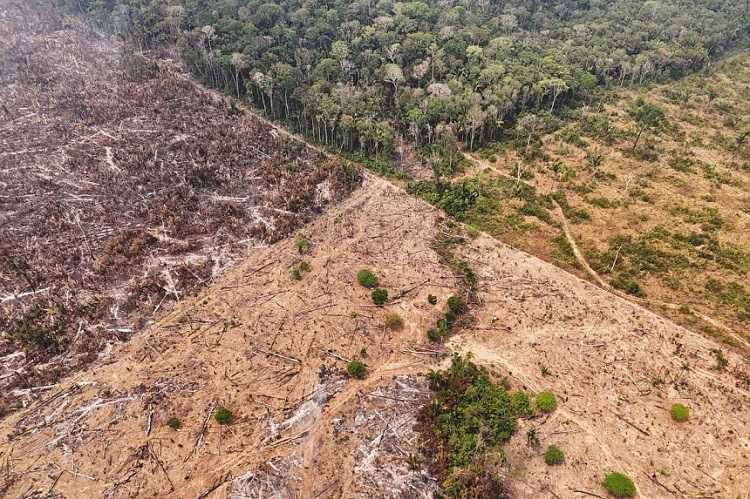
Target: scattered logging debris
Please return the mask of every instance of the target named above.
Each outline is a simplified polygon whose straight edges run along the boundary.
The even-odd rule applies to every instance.
[[[111,342],[124,339],[219,274],[247,247],[284,237],[327,205],[351,191],[358,182],[358,174],[286,137],[273,134],[271,127],[212,93],[203,90],[172,68],[96,34],[84,25],[44,7],[16,4],[0,11],[0,100],[3,104],[3,119],[0,125],[0,394],[0,412],[11,409],[53,383],[57,377],[90,362]]]

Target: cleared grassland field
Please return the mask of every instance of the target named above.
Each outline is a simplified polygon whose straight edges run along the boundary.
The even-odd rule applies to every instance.
[[[522,161],[520,148],[508,142],[471,156],[476,167],[469,175],[480,185],[482,196],[467,217],[468,221],[521,248],[596,281],[577,258],[564,234],[553,200],[560,205],[568,221],[570,233],[590,267],[608,285],[690,327],[714,335],[735,346],[746,346],[750,327],[750,163],[750,55],[741,52],[713,65],[707,72],[639,92],[622,88],[595,104],[569,114],[550,133],[542,134],[534,160]],[[663,109],[667,122],[661,131],[645,131],[634,150],[636,127],[628,111],[639,96]],[[519,182],[518,165],[522,168]]]

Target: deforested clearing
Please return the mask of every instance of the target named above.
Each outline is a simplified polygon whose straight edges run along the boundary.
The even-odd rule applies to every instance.
[[[0,294],[0,497],[349,498],[453,498],[716,497],[745,498],[750,487],[749,421],[745,416],[750,399],[750,367],[741,341],[730,343],[671,322],[607,283],[599,286],[498,239],[492,225],[464,225],[455,214],[489,214],[488,189],[476,193],[464,174],[514,193],[509,206],[524,200],[524,214],[548,218],[550,229],[576,234],[545,210],[572,211],[564,196],[542,197],[517,172],[466,170],[445,184],[382,178],[268,122],[249,108],[192,81],[169,50],[141,53],[51,9],[0,2],[0,173]],[[565,255],[573,261],[579,248],[566,247]]]
[[[279,239],[350,190],[357,179],[343,171],[339,163],[281,135],[268,125],[199,87],[167,62],[157,63],[100,36],[79,21],[46,10],[18,7],[0,11],[0,98],[3,123],[0,127],[0,302],[0,388],[0,407],[11,410],[37,386],[53,384],[59,375],[92,360],[107,344],[123,339],[222,272],[246,248]]]
[[[425,457],[420,457],[420,436],[413,431],[420,406],[430,396],[423,374],[444,365],[441,354],[449,349],[468,353],[496,379],[505,379],[513,390],[554,392],[558,401],[553,413],[522,419],[506,450],[506,491],[517,497],[579,497],[574,489],[600,493],[605,471],[626,470],[644,497],[674,497],[698,493],[734,497],[747,491],[749,461],[741,436],[749,432],[743,409],[750,400],[746,359],[730,351],[723,352],[729,367],[717,369],[713,342],[539,260],[485,236],[450,248],[477,274],[476,296],[470,306],[475,322],[442,346],[429,342],[425,332],[444,312],[426,300],[432,294],[442,303],[461,291],[460,278],[444,261],[435,245],[449,236],[465,238],[459,226],[447,227],[436,210],[381,180],[370,176],[362,188],[303,229],[312,246],[305,256],[312,269],[301,281],[290,280],[288,270],[301,258],[292,238],[255,251],[194,298],[183,300],[167,317],[111,352],[99,363],[64,381],[37,403],[6,418],[2,424],[2,455],[10,464],[10,495],[30,488],[45,490],[52,486],[67,497],[88,497],[111,493],[194,497],[214,488],[233,497],[266,497],[273,489],[290,497],[315,497],[323,492],[337,497],[425,497],[438,486]],[[396,298],[382,307],[372,305],[369,290],[357,283],[356,273],[367,265]],[[543,448],[553,444],[565,450],[565,465],[550,468],[544,463]],[[690,401],[690,422],[676,424],[669,414],[673,402]],[[352,379],[346,372],[347,363],[357,358],[368,367],[365,379]],[[221,426],[214,417],[218,405],[233,411],[234,423]],[[386,316],[396,313],[403,319],[404,328],[394,331],[383,326]],[[539,449],[526,443],[530,429],[540,441]],[[166,424],[174,416],[183,423],[177,432]]]

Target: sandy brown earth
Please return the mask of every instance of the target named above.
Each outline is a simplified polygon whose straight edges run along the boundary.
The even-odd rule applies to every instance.
[[[474,353],[476,361],[494,369],[530,391],[551,390],[564,401],[550,418],[523,423],[507,450],[514,466],[511,475],[516,497],[584,497],[576,489],[604,495],[600,483],[606,471],[623,471],[635,479],[641,497],[747,497],[750,481],[750,442],[744,408],[750,397],[750,381],[746,359],[725,352],[730,366],[720,372],[713,350],[719,348],[717,344],[536,259],[484,237],[465,252],[480,278],[482,307],[477,312],[477,330],[456,336],[450,346],[460,351]],[[557,468],[546,467],[539,452],[527,447],[526,429],[535,428],[543,445],[553,444],[565,449],[567,466]],[[668,409],[677,401],[689,406],[694,413],[690,422],[682,425],[672,422]]]
[[[300,256],[291,239],[254,251],[195,300],[185,300],[168,317],[96,363],[94,367],[62,382],[49,396],[1,422],[0,462],[5,496],[124,497],[429,497],[436,481],[421,470],[411,470],[407,460],[420,448],[413,426],[416,410],[429,395],[422,375],[438,363],[424,334],[441,310],[426,303],[427,293],[437,294],[442,302],[457,289],[457,280],[432,247],[438,230],[438,212],[380,179],[368,178],[365,186],[303,230],[312,243],[310,253]],[[483,235],[458,250],[479,276],[479,301],[472,306],[475,326],[451,339],[448,348],[475,354],[475,360],[517,386],[531,390],[550,389],[560,397],[560,408],[549,417],[524,421],[508,447],[510,485],[515,497],[584,497],[586,493],[606,496],[600,483],[606,471],[624,471],[635,479],[641,497],[746,497],[750,484],[750,428],[743,411],[750,398],[748,362],[727,350],[728,368],[717,370],[712,342],[539,260]],[[384,308],[372,307],[368,291],[356,284],[355,273],[365,265],[377,272],[395,299]],[[535,427],[543,445],[556,444],[566,451],[566,465],[554,469],[544,465],[540,450],[526,446],[526,430]],[[362,357],[370,370],[366,381],[350,380],[343,370],[347,359]],[[680,425],[671,421],[668,410],[673,401],[691,406],[692,420]],[[218,403],[232,409],[236,423],[221,428],[210,415]],[[383,327],[385,313],[399,313],[406,323],[402,331],[392,332]],[[290,280],[289,269],[304,258],[313,268],[301,281]],[[183,421],[177,432],[164,425],[172,415]]]

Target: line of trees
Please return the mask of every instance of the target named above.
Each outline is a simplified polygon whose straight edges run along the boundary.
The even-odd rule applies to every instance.
[[[632,84],[677,77],[705,66],[710,59],[744,41],[748,32],[748,11],[745,3],[732,0],[429,0],[405,2],[386,0],[128,0],[60,0],[88,13],[101,27],[124,34],[144,49],[162,43],[176,43],[186,64],[202,82],[251,101],[267,114],[328,145],[372,154],[392,151],[396,137],[407,137],[419,146],[460,140],[471,148],[502,135],[525,110],[554,113],[564,104],[588,101],[596,87]]]

